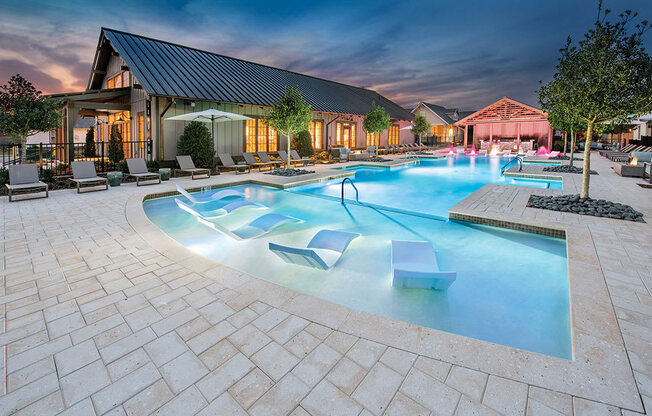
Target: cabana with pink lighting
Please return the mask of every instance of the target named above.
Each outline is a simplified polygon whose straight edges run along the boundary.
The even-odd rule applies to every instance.
[[[476,149],[482,150],[486,149],[488,153],[509,150],[516,152],[521,148],[526,152],[533,149],[534,144],[537,143],[539,148],[551,149],[553,138],[553,130],[547,120],[546,113],[541,110],[507,97],[503,98],[476,112],[456,122],[456,125],[464,128],[464,147],[466,151],[474,145]]]

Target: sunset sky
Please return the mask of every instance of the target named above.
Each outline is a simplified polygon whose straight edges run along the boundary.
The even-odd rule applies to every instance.
[[[550,79],[558,53],[568,35],[577,38],[587,30],[596,16],[596,1],[587,0],[513,1],[390,1],[324,2],[228,1],[97,2],[75,1],[42,2],[2,0],[0,10],[0,83],[4,84],[11,75],[19,72],[45,93],[85,90],[101,26],[122,30],[376,90],[404,106],[410,106],[421,100],[464,109],[477,109],[505,95],[535,105],[538,81]],[[605,6],[619,12],[628,8],[639,12],[641,19],[652,20],[652,2],[648,0],[605,0]],[[652,34],[647,33],[646,46],[652,45]]]

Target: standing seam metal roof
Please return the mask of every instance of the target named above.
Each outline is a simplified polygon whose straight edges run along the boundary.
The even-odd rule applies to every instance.
[[[282,97],[286,87],[297,87],[313,111],[362,115],[367,113],[372,107],[372,102],[384,107],[391,117],[396,119],[413,120],[413,115],[395,103],[374,91],[297,73],[197,49],[110,29],[103,28],[100,44],[105,37],[127,64],[147,93],[151,95],[265,106],[271,106]],[[98,88],[99,79],[95,79],[89,87]]]

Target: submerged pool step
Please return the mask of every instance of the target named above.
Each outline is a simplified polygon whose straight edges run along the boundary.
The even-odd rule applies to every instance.
[[[355,200],[344,199],[345,203],[349,205],[355,205],[369,208],[381,211],[385,211],[431,219],[439,221],[447,222],[450,220],[445,217],[420,212],[407,210],[380,205],[364,202],[355,201]],[[286,189],[284,191],[302,195],[325,199],[333,201],[340,202],[341,198],[328,195],[318,194]]]

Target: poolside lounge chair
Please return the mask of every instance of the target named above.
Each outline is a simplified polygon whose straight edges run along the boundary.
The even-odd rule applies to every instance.
[[[226,153],[219,153],[218,156],[222,164],[221,167],[228,169],[234,169],[236,175],[240,173],[251,173],[251,167],[247,164],[241,164],[241,165],[234,163],[234,162],[230,154]]]
[[[431,289],[440,290],[446,290],[456,280],[456,272],[452,271],[440,271],[438,265],[434,249],[429,242],[421,241],[403,241],[391,240],[391,264],[393,279],[392,285],[398,287]]]
[[[300,163],[302,165],[300,166],[305,166],[307,162],[303,160],[299,159],[291,159],[290,161],[290,165],[299,166]],[[279,154],[279,157],[287,163],[288,156],[287,152],[283,150],[279,150],[277,153]]]
[[[551,151],[548,156],[551,157],[556,157],[561,153],[558,151]]]
[[[321,230],[314,235],[305,249],[286,246],[269,242],[269,249],[287,263],[327,270],[335,265],[349,245],[351,241],[359,236],[359,234],[347,232],[330,230]]]
[[[136,178],[137,186],[140,186],[141,179],[147,181],[154,180],[158,180],[159,185],[161,182],[161,178],[159,173],[155,173],[147,171],[146,161],[142,158],[130,158],[126,159],[129,172],[126,176],[128,177],[131,176]],[[144,185],[150,185],[154,183],[147,183]]]
[[[536,151],[532,150],[530,150],[525,153],[525,157],[529,157],[534,156],[536,155]]]
[[[195,174],[202,175],[206,175],[206,178],[210,178],[210,169],[204,168],[196,168],[193,161],[191,156],[187,155],[177,155],[176,158],[180,168],[179,170],[183,172],[190,173],[191,175],[191,179],[194,180],[195,178]]]
[[[18,165],[9,165],[9,184],[4,184],[8,189],[8,194],[9,202],[13,202],[12,197],[16,192],[23,193],[32,193],[45,192],[45,198],[49,197],[49,188],[47,184],[39,180],[38,173],[38,168],[36,164],[20,164]]]
[[[275,213],[267,213],[255,219],[249,223],[234,230],[227,229],[211,221],[206,220],[200,217],[196,218],[200,223],[228,235],[233,238],[239,240],[245,240],[259,237],[270,232],[274,229],[286,223],[295,223],[302,222],[302,220],[296,218]]]
[[[502,154],[504,156],[511,156],[511,150],[507,149],[503,151]]]
[[[271,160],[267,153],[263,152],[257,152],[258,158],[262,161],[260,162],[268,163],[272,163],[276,166],[274,167],[278,167],[283,166],[284,162],[280,160]]]
[[[105,189],[95,189],[95,191],[100,190],[108,190],[108,179],[106,178],[97,176],[94,161],[73,161],[71,164],[73,174],[73,178],[69,180],[77,184],[77,193],[81,193],[81,187],[94,187],[104,185]]]
[[[378,147],[374,146],[367,146],[366,150],[370,157],[374,157],[378,156]]]
[[[244,158],[246,163],[253,168],[257,167],[259,171],[264,167],[266,167],[270,168],[270,170],[277,164],[273,162],[257,162],[255,158],[253,154],[254,153],[246,152],[242,154]]]
[[[176,190],[194,204],[198,204],[212,202],[220,200],[225,198],[232,197],[243,197],[246,195],[244,193],[230,189],[220,190],[210,195],[193,195],[189,193],[184,189],[177,185],[176,186]]]
[[[198,210],[182,201],[178,198],[175,198],[175,202],[179,208],[199,218],[206,219],[211,219],[218,218],[236,211],[248,208],[252,208],[261,209],[266,208],[264,205],[244,200],[238,200],[227,204],[219,208],[202,211]]]
[[[290,153],[291,157],[295,160],[298,160],[302,161],[307,165],[315,165],[315,160],[311,158],[305,157],[301,157],[296,150],[291,150]]]

